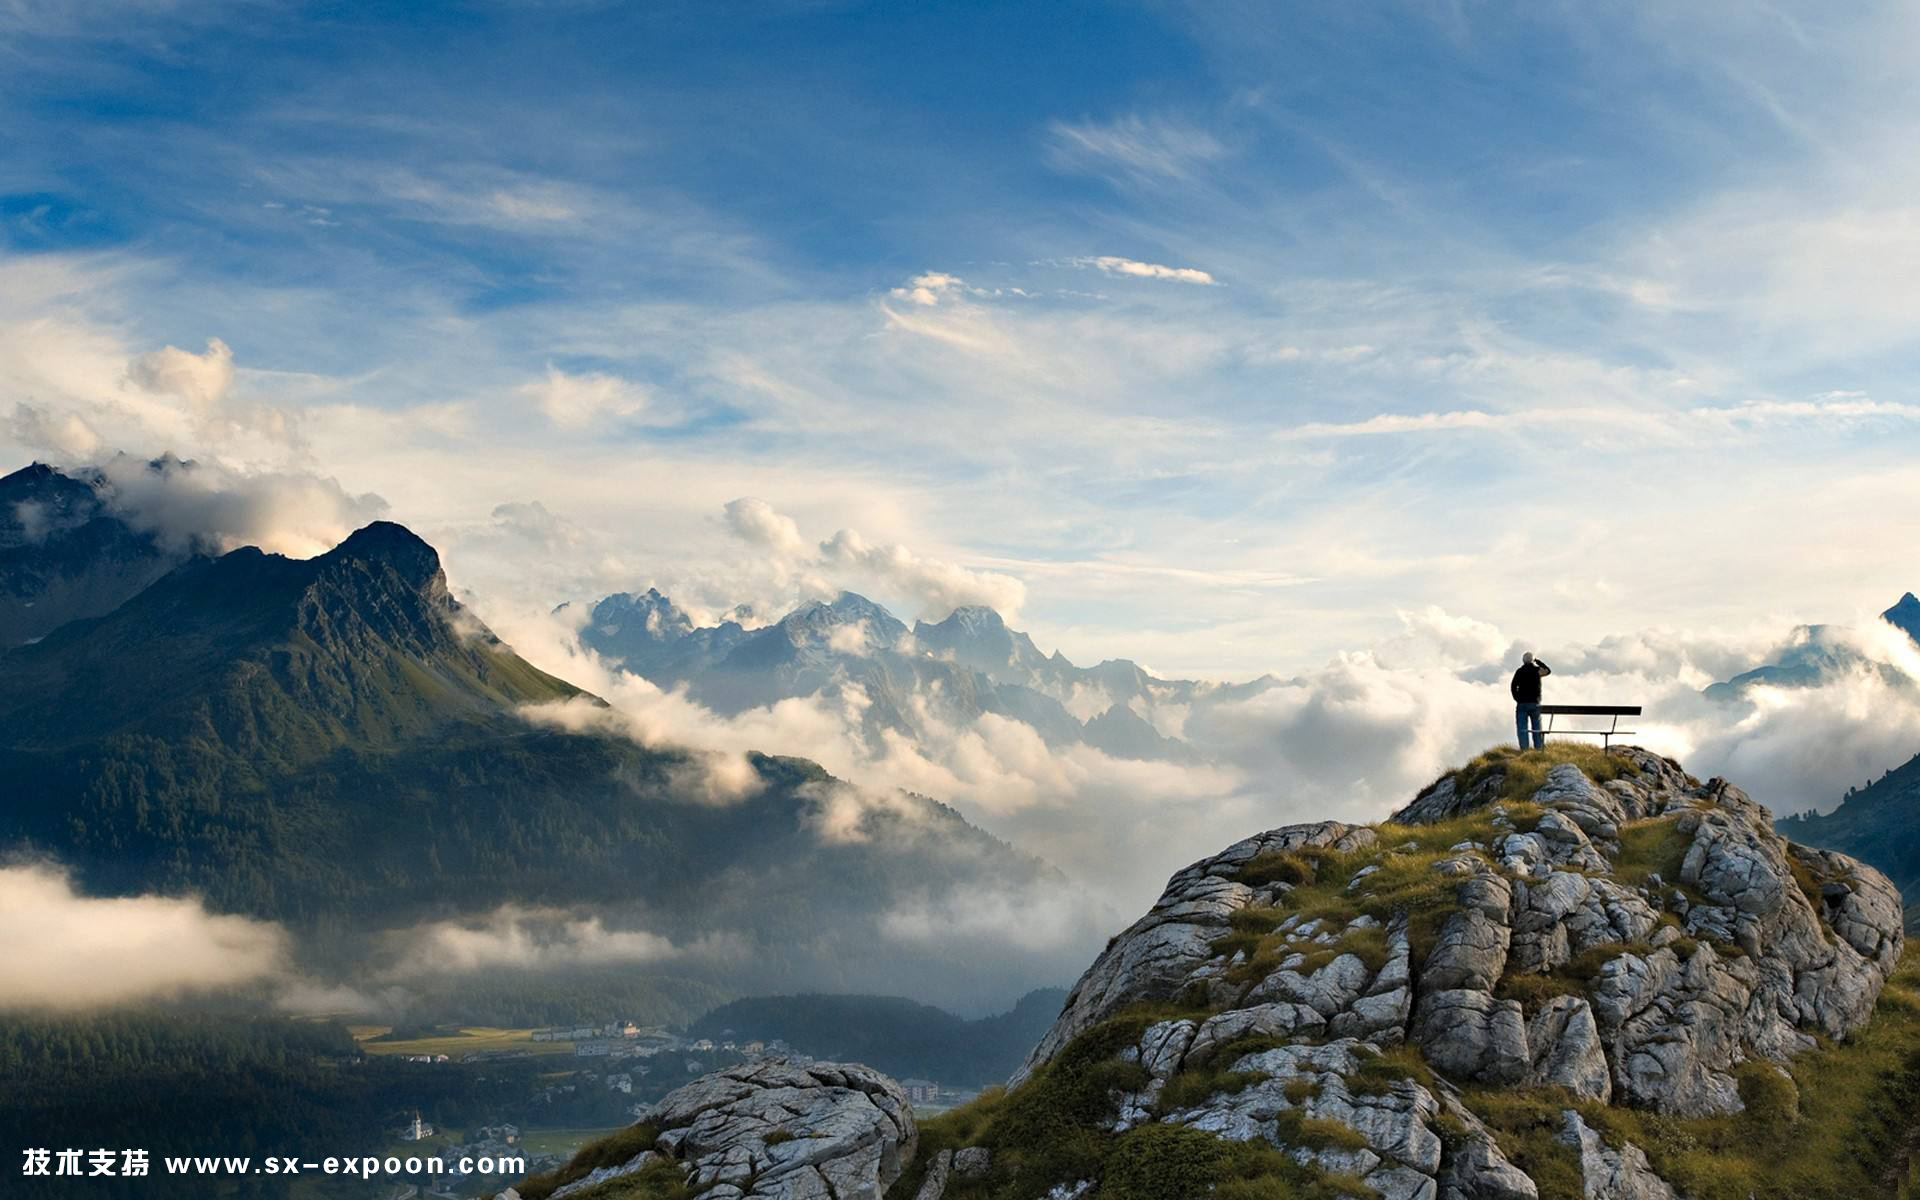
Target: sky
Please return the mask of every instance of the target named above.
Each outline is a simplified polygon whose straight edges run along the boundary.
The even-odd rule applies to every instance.
[[[1505,732],[1501,674],[1522,647],[1557,662],[1562,698],[1647,701],[1651,743],[1737,777],[1778,808],[1825,804],[1920,746],[1920,663],[1871,619],[1919,581],[1920,171],[1909,145],[1920,112],[1919,11],[1897,4],[1240,3],[621,3],[569,0],[317,5],[284,0],[0,0],[0,468],[176,454],[204,467],[173,531],[313,555],[375,516],[404,521],[439,546],[458,594],[534,660],[626,700],[661,738],[809,753],[862,784],[916,785],[1072,867],[1114,860],[1149,882],[1257,822],[1313,812],[1378,817],[1424,778]],[[655,584],[704,620],[738,608],[760,619],[850,586],[915,619],[982,602],[1082,664],[1124,654],[1167,676],[1290,681],[1248,712],[1202,773],[1165,773],[1093,755],[1048,756],[1010,730],[962,730],[904,763],[861,758],[832,713],[790,710],[722,724],[553,640],[551,606]],[[1831,622],[1906,682],[1871,671],[1733,711],[1702,705],[1699,688],[1775,656],[1806,622]],[[1104,838],[1086,841],[1086,804],[1115,815]],[[1208,810],[1169,848],[1167,813]]]
[[[1125,652],[1166,673],[1239,678],[1324,661],[1430,604],[1513,629],[1543,647],[1628,629],[1858,618],[1914,586],[1916,400],[1910,394],[1920,243],[1905,136],[1916,109],[1912,10],[1899,6],[1057,4],[617,3],[300,4],[265,0],[131,0],[88,6],[13,0],[0,6],[0,245],[5,451],[12,461],[166,452],[330,479],[444,542],[457,584],[536,599],[659,581],[703,606],[783,600],[725,593],[727,503],[760,498],[816,540],[850,528],[870,542],[1019,582],[1020,615],[1042,644],[1091,661]],[[537,571],[488,559],[496,536],[560,539]],[[169,391],[128,364],[172,347],[190,379]]]

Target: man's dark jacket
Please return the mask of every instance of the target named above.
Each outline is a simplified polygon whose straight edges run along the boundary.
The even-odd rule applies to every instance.
[[[1541,700],[1541,676],[1552,673],[1545,663],[1537,660],[1530,664],[1522,664],[1513,675],[1510,687],[1511,694],[1517,704],[1538,704]]]

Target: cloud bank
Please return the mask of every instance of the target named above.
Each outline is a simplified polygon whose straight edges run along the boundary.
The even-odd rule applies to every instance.
[[[724,508],[725,526],[734,536],[759,554],[761,564],[785,593],[800,599],[832,600],[843,590],[863,591],[905,606],[910,614],[939,621],[959,607],[971,605],[991,607],[1007,615],[1016,615],[1026,598],[1026,585],[1017,578],[998,572],[974,570],[946,560],[924,556],[903,545],[870,540],[857,530],[846,527],[816,545],[803,536],[796,521],[759,498],[743,497],[730,501]]]
[[[0,954],[7,966],[0,974],[0,1008],[92,1008],[244,986],[282,972],[290,943],[278,926],[243,917],[211,914],[196,899],[153,896],[110,898],[81,896],[63,871],[43,863],[0,867]]]
[[[356,529],[387,514],[388,504],[376,494],[350,495],[336,480],[296,471],[240,470],[218,463],[184,462],[170,457],[149,463],[121,455],[100,467],[104,480],[103,495],[110,506],[136,528],[154,534],[169,547],[222,553],[247,545],[301,559],[324,553]]]

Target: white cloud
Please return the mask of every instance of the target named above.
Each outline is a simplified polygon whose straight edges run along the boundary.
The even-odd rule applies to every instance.
[[[891,289],[891,296],[925,307],[930,307],[939,303],[943,297],[953,293],[965,294],[972,291],[961,278],[944,272],[926,272],[912,278],[903,286]]]
[[[177,396],[203,415],[212,413],[227,398],[235,379],[232,350],[222,341],[214,337],[208,341],[206,351],[197,355],[170,345],[138,357],[129,366],[129,380],[146,391]]]
[[[64,872],[43,864],[0,866],[0,954],[7,966],[0,974],[0,1008],[45,1007],[69,1009],[110,1005],[244,985],[272,976],[282,969],[288,943],[280,927],[244,917],[210,914],[197,899],[148,895],[115,898],[82,896]]]
[[[375,494],[351,495],[334,480],[293,472],[235,470],[216,463],[182,462],[170,458],[151,464],[122,455],[102,465],[105,498],[132,526],[157,534],[164,542],[180,548],[197,547],[221,553],[247,544],[302,559],[327,551],[354,530],[385,514],[387,503]]]
[[[744,497],[728,502],[723,511],[727,529],[761,555],[758,562],[774,592],[753,605],[758,610],[785,610],[806,599],[833,599],[843,590],[871,592],[888,603],[906,603],[916,614],[939,620],[963,605],[984,605],[1009,616],[1016,614],[1026,595],[1025,584],[1010,575],[971,569],[946,560],[924,556],[899,543],[871,541],[856,529],[842,529],[820,544],[811,543],[801,532],[797,521],[758,498]]]
[[[389,935],[393,977],[400,978],[446,973],[464,973],[503,967],[540,968],[587,964],[654,963],[682,956],[686,952],[665,937],[642,929],[608,929],[600,916],[569,911],[508,905],[471,919],[448,919]]]
[[[728,502],[724,511],[727,526],[737,537],[779,559],[794,559],[806,557],[810,549],[793,518],[777,512],[768,502],[752,497],[743,497]]]
[[[838,653],[860,656],[867,654],[870,648],[871,633],[865,620],[835,627],[829,635],[828,642],[829,648]]]
[[[573,221],[580,215],[573,201],[563,189],[552,187],[522,186],[510,189],[497,189],[489,195],[488,200],[495,210],[510,221],[528,223],[559,222]]]
[[[1878,420],[1905,423],[1920,423],[1920,405],[1843,395],[1795,401],[1765,401],[1674,409],[1633,409],[1579,405],[1500,412],[1476,410],[1377,415],[1351,422],[1310,422],[1275,432],[1276,441],[1350,438],[1462,431],[1556,430],[1569,437],[1591,437],[1591,431],[1612,431],[1680,443],[1714,433],[1725,436],[1795,424],[1850,426]]]
[[[553,424],[567,431],[601,427],[605,422],[632,419],[647,411],[649,401],[645,392],[631,382],[603,373],[571,374],[549,364],[543,378],[520,388],[521,394],[531,398]]]
[[[103,446],[102,438],[80,415],[70,412],[55,414],[21,401],[16,405],[7,430],[12,438],[34,452],[61,464],[87,460],[98,454]]]
[[[1093,268],[1111,275],[1156,279],[1210,286],[1217,282],[1209,272],[1194,268],[1172,267],[1112,256],[1099,256],[1072,260],[1075,265]]]
[[[896,543],[871,543],[856,530],[842,529],[819,546],[820,561],[829,570],[872,582],[887,592],[908,598],[923,615],[940,619],[960,606],[977,605],[995,609],[1005,616],[1016,615],[1026,596],[1025,584],[1010,576],[968,569],[951,562],[925,558]]]
[[[896,941],[922,947],[936,947],[954,956],[1000,956],[1011,947],[1030,954],[1045,954],[1064,961],[1100,944],[1136,916],[1083,890],[1051,883],[1012,890],[975,890],[903,900],[883,915],[881,931]]]

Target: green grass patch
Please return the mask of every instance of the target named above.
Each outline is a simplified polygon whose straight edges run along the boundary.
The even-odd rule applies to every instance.
[[[1647,886],[1652,875],[1659,874],[1663,889],[1679,886],[1681,869],[1685,856],[1693,841],[1692,835],[1679,831],[1677,814],[1627,823],[1620,828],[1620,853],[1612,858],[1613,878],[1621,884],[1632,887]]]
[[[1558,973],[1524,973],[1509,971],[1496,983],[1495,994],[1498,998],[1519,1000],[1525,1013],[1532,1014],[1561,996],[1585,996],[1585,990],[1581,983]]]
[[[653,1146],[659,1131],[650,1124],[635,1124],[583,1147],[563,1166],[551,1172],[531,1177],[515,1186],[524,1200],[544,1200],[554,1191],[585,1176],[595,1170],[624,1163]],[[673,1180],[677,1183],[680,1177],[677,1168],[673,1170]]]
[[[1299,849],[1264,853],[1242,864],[1236,877],[1238,881],[1250,887],[1260,887],[1281,883],[1291,886],[1307,886],[1318,881],[1321,862],[1324,852],[1316,848],[1307,847]]]
[[[911,1200],[924,1180],[926,1166],[940,1151],[980,1145],[992,1150],[992,1165],[985,1177],[950,1180],[946,1200],[1031,1200],[1056,1184],[1098,1179],[1101,1197],[1237,1197],[1241,1200],[1367,1200],[1373,1190],[1296,1164],[1279,1149],[1264,1143],[1234,1143],[1182,1126],[1153,1122],[1119,1135],[1110,1131],[1116,1091],[1136,1091],[1148,1080],[1142,1067],[1116,1059],[1150,1024],[1176,1014],[1165,1005],[1124,1013],[1086,1031],[1015,1092],[989,1092],[967,1105],[920,1122],[920,1153],[888,1193],[889,1200]],[[1177,1074],[1162,1093],[1162,1107],[1170,1110],[1251,1085],[1263,1076],[1226,1069],[1241,1057],[1276,1044],[1269,1039],[1246,1038],[1224,1047],[1211,1063]],[[1308,1122],[1297,1131],[1304,1145],[1332,1145],[1352,1131]]]
[[[1181,1071],[1165,1084],[1158,1098],[1157,1108],[1162,1115],[1198,1106],[1214,1096],[1240,1092],[1266,1078],[1262,1073],[1225,1070],[1190,1069]],[[1219,1061],[1233,1061],[1223,1058]]]
[[[609,1181],[586,1192],[578,1193],[578,1200],[691,1200],[699,1193],[686,1183],[678,1165],[671,1162],[658,1162],[631,1176]]]
[[[1364,1057],[1358,1068],[1348,1079],[1349,1089],[1356,1094],[1386,1094],[1400,1081],[1411,1080],[1432,1091],[1438,1087],[1437,1077],[1416,1047],[1405,1043],[1382,1050],[1376,1055]]]
[[[1559,1141],[1563,1109],[1573,1107],[1570,1094],[1561,1089],[1483,1088],[1462,1091],[1462,1102],[1488,1126],[1504,1155],[1537,1184],[1540,1200],[1581,1200],[1584,1191],[1577,1151]]]
[[[1544,784],[1548,773],[1555,765],[1570,764],[1576,766],[1598,785],[1637,773],[1632,761],[1624,753],[1616,753],[1584,743],[1558,742],[1541,749],[1523,751],[1513,746],[1496,746],[1480,754],[1464,766],[1436,779],[1435,785],[1452,776],[1457,794],[1466,795],[1496,772],[1500,772],[1500,784],[1492,802],[1528,801]]]
[[[1107,1168],[1098,1180],[1101,1200],[1263,1200],[1365,1200],[1379,1194],[1356,1180],[1333,1179],[1300,1165],[1274,1147],[1259,1142],[1230,1142],[1184,1126],[1155,1124],[1133,1130],[1119,1138]]]
[[[1362,1134],[1350,1126],[1333,1120],[1308,1116],[1294,1110],[1283,1110],[1275,1115],[1276,1135],[1284,1145],[1303,1147],[1314,1150],[1331,1150],[1354,1151],[1367,1149],[1369,1144]]]

